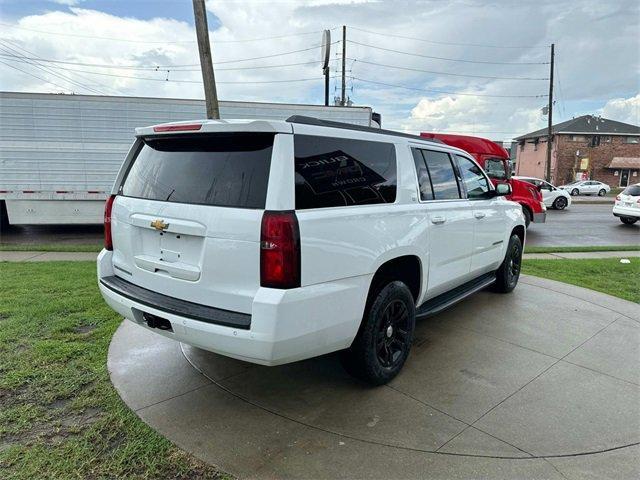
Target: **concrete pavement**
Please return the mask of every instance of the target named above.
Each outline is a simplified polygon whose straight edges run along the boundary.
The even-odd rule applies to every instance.
[[[418,322],[414,347],[402,373],[387,386],[373,388],[352,379],[341,369],[336,354],[272,368],[243,363],[166,339],[126,320],[113,337],[107,362],[112,382],[126,403],[148,424],[187,451],[242,478],[587,478],[636,479],[640,464],[640,306],[607,295],[553,281],[523,276],[519,287],[509,296],[482,291],[438,316]]]

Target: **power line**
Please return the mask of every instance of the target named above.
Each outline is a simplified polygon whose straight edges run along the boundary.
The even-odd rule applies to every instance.
[[[484,44],[464,43],[446,42],[429,40],[415,37],[404,36],[395,34],[377,32],[363,29],[351,26],[348,27],[351,29],[367,33],[388,37],[392,37],[429,43],[439,45],[455,46],[476,47],[506,49],[518,49],[541,48],[548,48],[550,45],[515,46],[495,45]]]
[[[124,38],[107,37],[79,34],[58,32],[44,31],[42,30],[18,26],[0,22],[0,25],[16,29],[33,32],[51,35],[65,36],[70,37],[87,38],[103,40],[116,41],[131,43],[158,44],[174,44],[195,43],[195,40],[173,41],[155,41],[135,40]]]
[[[5,52],[7,47],[11,52],[16,52],[20,55],[25,55],[17,52],[16,48],[17,49],[30,55],[34,55],[37,59],[36,63],[51,72],[55,74],[51,67],[41,64],[41,58],[34,53],[22,47],[16,43],[9,40],[4,40],[0,39],[0,44],[5,45]],[[100,83],[93,79],[88,78],[81,75],[77,75],[77,76],[98,86],[104,88],[109,89],[118,94],[121,94],[118,90],[114,88]],[[7,42],[11,44],[14,48],[6,45]],[[73,81],[76,81],[69,77],[65,77]]]
[[[479,64],[502,65],[546,65],[550,62],[507,62],[485,61],[462,59],[458,59],[443,57],[432,56],[410,52],[403,51],[385,48],[350,40],[346,40],[350,43],[378,50],[419,57],[447,61],[466,63]]]
[[[40,65],[34,61],[27,61],[28,64],[37,69],[54,76],[71,84],[89,91],[90,92],[104,95],[106,93],[91,86],[82,83],[77,81],[66,75],[57,73],[58,72],[53,71],[48,67]],[[3,43],[0,47],[3,51],[15,52],[19,53],[18,51],[9,46]]]
[[[53,85],[64,90],[68,90],[68,88],[60,85],[56,83],[39,76],[22,69],[0,60],[0,64],[1,63],[9,67],[19,71],[25,74],[45,82],[46,83]]]
[[[32,60],[36,60],[51,63],[57,63],[61,64],[82,66],[112,68],[139,70],[160,70],[175,69],[193,67],[199,67],[199,64],[173,64],[149,66],[129,65],[105,64],[66,61],[51,59],[28,57],[24,57]],[[291,51],[280,52],[273,54],[249,58],[213,62],[214,65],[245,62],[248,61],[265,59],[313,50],[320,48],[320,45]],[[337,41],[330,44],[333,45],[341,41]]]
[[[377,66],[396,69],[439,75],[443,75],[461,77],[465,77],[487,79],[510,80],[545,81],[550,80],[547,78],[523,77],[517,77],[491,76],[468,74],[462,74],[447,72],[441,72],[408,67],[391,65],[357,59],[351,59],[360,63]]]
[[[385,86],[394,88],[398,88],[416,91],[433,93],[466,96],[484,97],[505,98],[542,98],[547,96],[545,95],[509,95],[487,94],[464,92],[455,92],[421,88],[399,85],[363,79],[358,77],[349,77],[355,80],[372,84]]]

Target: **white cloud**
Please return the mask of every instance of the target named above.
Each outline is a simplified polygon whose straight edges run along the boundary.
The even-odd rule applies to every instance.
[[[599,114],[606,118],[636,125],[640,125],[640,94],[637,95],[629,98],[617,98],[610,100],[599,110]]]
[[[627,98],[638,91],[638,4],[632,1],[572,0],[542,0],[531,2],[456,0],[421,4],[400,0],[392,2],[337,0],[312,0],[307,2],[277,1],[208,2],[207,8],[222,24],[212,34],[214,62],[263,56],[320,45],[320,30],[334,27],[333,40],[340,40],[342,23],[349,25],[348,38],[356,42],[428,56],[503,62],[547,62],[549,51],[544,45],[556,42],[556,121],[601,108],[604,116],[638,123],[637,97]],[[25,48],[33,56],[82,63],[133,65],[187,65],[199,63],[194,30],[188,23],[165,18],[142,20],[131,17],[120,17],[89,9],[75,7],[1,21],[31,30],[3,28],[3,37],[14,43],[0,48],[0,59],[60,86],[52,85],[0,64],[0,90],[88,92],[86,85],[111,94],[197,98],[204,96],[199,83],[174,83],[178,79],[200,82],[199,68],[172,68],[170,72],[57,64],[46,64],[54,73],[7,57],[7,49]],[[412,131],[431,130],[471,132],[504,139],[544,126],[546,119],[539,114],[546,98],[508,98],[463,96],[426,92],[419,89],[497,95],[535,95],[547,93],[547,81],[498,80],[434,74],[376,66],[367,62],[458,74],[538,78],[548,76],[548,65],[503,65],[459,63],[383,51],[349,42],[347,69],[350,76],[384,83],[408,86],[419,90],[406,90],[347,79],[348,92],[356,104],[370,105],[383,115],[384,126]],[[246,62],[217,64],[216,69],[220,99],[321,103],[323,96],[323,84],[319,64],[269,69],[230,70],[226,68],[319,61],[319,49],[284,56]],[[370,34],[356,28],[449,43],[532,46],[523,50],[438,44]],[[229,81],[254,82],[317,77],[310,82],[233,85]],[[125,42],[38,33],[34,30],[131,40]],[[250,42],[228,43],[239,40],[315,32],[293,37]],[[95,75],[90,72],[133,77],[151,77],[169,82]],[[338,46],[334,44],[332,73],[336,74]],[[73,77],[76,84],[54,74]],[[150,40],[164,43],[133,43]],[[187,1],[180,8],[192,8]],[[68,4],[76,0],[59,0]]]

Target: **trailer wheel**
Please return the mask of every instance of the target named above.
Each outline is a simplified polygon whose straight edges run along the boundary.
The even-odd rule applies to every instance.
[[[0,231],[7,229],[9,226],[9,220],[6,206],[6,202],[4,200],[0,201]]]

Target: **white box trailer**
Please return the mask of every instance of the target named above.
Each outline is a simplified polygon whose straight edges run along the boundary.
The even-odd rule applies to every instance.
[[[201,119],[206,117],[205,101],[180,99],[0,92],[0,216],[7,215],[10,224],[89,224],[102,223],[103,206],[122,162],[133,141],[135,128],[173,121]],[[370,107],[349,107],[222,101],[220,105],[220,118],[285,119],[292,115],[302,115],[367,126],[376,125]]]

